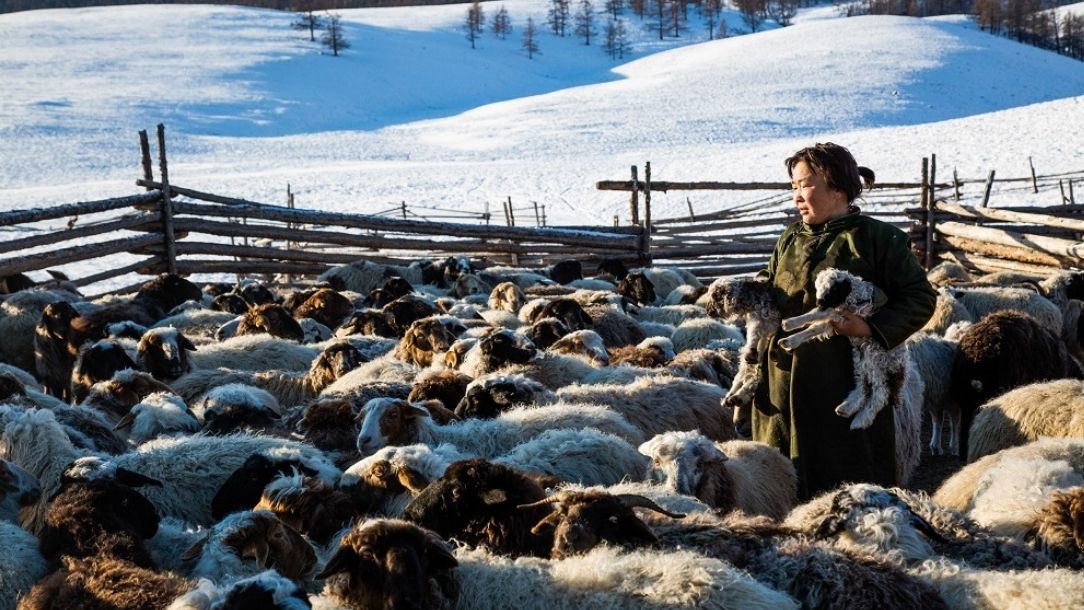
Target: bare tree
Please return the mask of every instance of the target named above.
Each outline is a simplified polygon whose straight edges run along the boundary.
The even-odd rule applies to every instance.
[[[595,15],[593,6],[589,0],[581,0],[577,11],[574,17],[575,29],[575,34],[585,39],[585,45],[590,46],[591,37],[597,33],[595,26]]]
[[[474,0],[468,9],[464,25],[467,39],[471,42],[471,49],[475,49],[475,42],[484,28],[485,23],[483,10],[480,4],[479,0]]]
[[[523,31],[522,37],[521,48],[528,53],[528,59],[533,59],[533,54],[540,54],[539,47],[537,43],[536,29],[532,18],[528,17],[526,26]]]
[[[605,0],[603,10],[610,14],[612,19],[616,20],[622,11],[624,4],[624,0]]]
[[[502,4],[498,10],[493,15],[491,22],[491,30],[500,39],[506,39],[507,35],[512,31],[512,25],[506,7]]]
[[[613,59],[623,59],[625,55],[629,52],[629,44],[627,32],[623,20],[617,19],[610,19],[607,23],[604,35],[604,40],[603,47],[607,54]]]
[[[567,30],[570,14],[570,0],[551,0],[551,4],[547,14],[547,22],[554,34],[564,37]]]
[[[669,23],[672,33],[675,38],[680,37],[680,33],[686,29],[687,17],[686,11],[687,3],[683,0],[670,0],[669,5]]]
[[[324,28],[320,18],[314,14],[313,3],[309,1],[306,1],[298,4],[298,19],[290,25],[297,30],[308,30],[310,34],[310,42],[315,42],[315,30]]]
[[[765,0],[734,0],[734,4],[739,11],[743,20],[749,27],[752,32],[757,32],[763,20],[765,11]]]
[[[646,0],[628,0],[629,7],[633,12],[636,15],[642,20],[644,19],[645,15],[647,9]]]
[[[325,19],[325,24],[324,33],[321,39],[322,44],[333,51],[333,55],[337,57],[340,50],[350,48],[350,44],[345,40],[340,22],[341,18],[340,14],[331,14],[329,13]]]
[[[653,30],[657,31],[660,40],[663,40],[665,33],[669,30],[670,22],[670,6],[671,0],[651,0],[652,4],[653,21],[651,25]]]
[[[701,5],[701,15],[703,19],[709,35],[709,41],[715,38],[715,26],[720,18],[721,6],[721,0],[702,0]]]
[[[789,26],[797,12],[798,5],[796,0],[768,0],[766,3],[766,10],[767,16],[783,27]]]

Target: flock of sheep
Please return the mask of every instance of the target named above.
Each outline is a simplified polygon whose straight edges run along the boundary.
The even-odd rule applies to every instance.
[[[865,313],[862,280],[837,272],[817,281],[839,297],[799,320],[779,320],[758,281],[730,278],[705,286],[686,271],[653,267],[628,270],[617,260],[603,260],[590,278],[574,259],[544,269],[478,268],[463,256],[396,267],[363,261],[331,269],[312,285],[273,290],[257,281],[199,286],[168,274],[146,283],[136,294],[88,301],[63,280],[2,295],[0,322],[0,609],[167,609],[735,608],[1084,608],[1084,392],[1081,326],[1084,274],[1065,272],[1042,278],[1000,273],[973,279],[963,267],[946,264],[929,273],[940,294],[934,317],[903,348],[886,352],[852,341],[861,388],[838,412],[860,427],[884,407],[896,410],[899,488],[850,483],[799,505],[793,465],[774,448],[741,438],[760,357],[775,329],[808,326],[789,345],[824,336],[841,308]],[[930,420],[927,454],[959,453],[967,462],[931,496],[906,487],[923,453],[922,421]]]

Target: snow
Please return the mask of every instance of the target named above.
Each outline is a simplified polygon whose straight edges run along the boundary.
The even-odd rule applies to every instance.
[[[936,152],[940,168],[956,167],[961,177],[981,178],[992,168],[1004,177],[1027,175],[1029,155],[1040,174],[1084,170],[1084,63],[980,31],[962,15],[927,19],[880,16],[841,18],[833,5],[803,10],[791,26],[711,42],[695,17],[688,33],[661,41],[627,13],[634,51],[625,63],[612,61],[597,44],[553,36],[544,26],[547,3],[541,0],[483,2],[487,15],[504,3],[516,28],[506,41],[485,32],[473,51],[461,30],[466,5],[340,11],[349,48],[335,59],[290,25],[293,14],[231,6],[149,5],[37,11],[0,15],[0,185],[0,211],[133,194],[140,174],[137,131],[166,123],[172,183],[238,198],[281,204],[289,184],[300,207],[356,212],[379,212],[399,203],[476,212],[511,197],[516,204],[544,203],[550,224],[608,224],[627,211],[624,195],[595,190],[597,180],[624,179],[632,165],[651,160],[655,180],[785,181],[782,159],[804,145],[829,139],[847,146],[884,181],[917,180],[921,157]],[[692,193],[698,210],[756,198],[747,193]],[[529,61],[519,45],[526,16],[534,17],[542,54]],[[684,214],[686,192],[655,197],[656,217]],[[734,10],[725,12],[731,32],[744,28]]]

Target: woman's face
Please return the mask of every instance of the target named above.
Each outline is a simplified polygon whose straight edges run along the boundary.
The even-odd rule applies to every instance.
[[[827,183],[824,177],[813,172],[806,162],[800,161],[793,168],[791,173],[792,181],[792,197],[803,222],[808,225],[819,225],[846,214],[849,206],[845,194],[841,191],[831,188]]]

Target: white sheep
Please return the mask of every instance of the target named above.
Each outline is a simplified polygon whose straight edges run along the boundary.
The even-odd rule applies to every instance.
[[[660,324],[665,324],[676,327],[689,320],[707,317],[708,313],[703,307],[696,305],[668,305],[666,306],[649,306],[639,307],[630,313],[632,317],[642,323],[648,322]]]
[[[287,371],[306,371],[319,353],[314,347],[302,345],[292,341],[263,334],[256,334],[230,338],[221,342],[204,345],[190,355],[189,359],[195,369],[229,368],[236,370],[260,370],[275,369]]]
[[[311,606],[305,593],[297,584],[271,569],[258,574],[219,586],[207,579],[200,579],[195,588],[174,601],[166,610],[220,610],[226,608],[234,608],[233,604],[255,600],[272,605],[260,608],[263,610],[310,610]]]
[[[190,309],[167,317],[155,323],[151,328],[168,327],[176,328],[198,345],[213,342],[217,331],[221,326],[239,318],[236,314],[228,312],[208,309]]]
[[[682,323],[675,328],[670,338],[673,343],[674,349],[678,352],[705,347],[713,341],[722,340],[732,340],[740,343],[744,342],[744,336],[740,330],[733,326],[711,318],[696,318]]]
[[[189,576],[209,579],[220,582],[227,582],[256,575],[273,566],[282,574],[300,580],[310,576],[316,562],[316,553],[310,543],[294,530],[283,523],[271,511],[241,511],[230,514],[210,528],[200,540],[181,555],[187,559],[195,559],[195,563]]]
[[[1032,384],[1016,388],[998,396],[983,404],[975,415],[971,427],[967,458],[969,462],[1009,447],[1021,445],[1037,440],[1041,437],[1084,437],[1084,381],[1073,379],[1061,379],[1052,381]]]
[[[200,422],[179,396],[164,392],[158,392],[150,395],[132,407],[130,411],[115,424],[114,431],[126,430],[126,440],[133,445],[138,445],[163,435],[171,435],[193,433],[200,429]]]
[[[976,321],[990,313],[1002,310],[1014,310],[1027,314],[1045,328],[1051,331],[1055,337],[1061,337],[1064,314],[1058,306],[1042,295],[1033,290],[1026,288],[1002,287],[970,287],[965,289],[959,288],[950,289],[954,296],[971,314]]]
[[[797,476],[793,464],[776,449],[762,443],[739,440],[716,443],[696,431],[662,433],[640,445],[639,451],[652,459],[648,472],[648,479],[665,484],[678,493],[695,496],[724,512],[737,509],[751,515],[765,515],[776,520],[782,519],[795,504],[797,493]]]
[[[942,428],[947,418],[948,454],[957,455],[959,448],[959,430],[961,415],[959,406],[950,395],[952,369],[958,346],[956,341],[944,338],[929,332],[919,332],[907,339],[907,349],[914,365],[915,372],[923,380],[923,390],[922,412],[928,414],[931,422],[931,437],[928,445],[932,455],[941,455],[945,452],[942,447]]]

